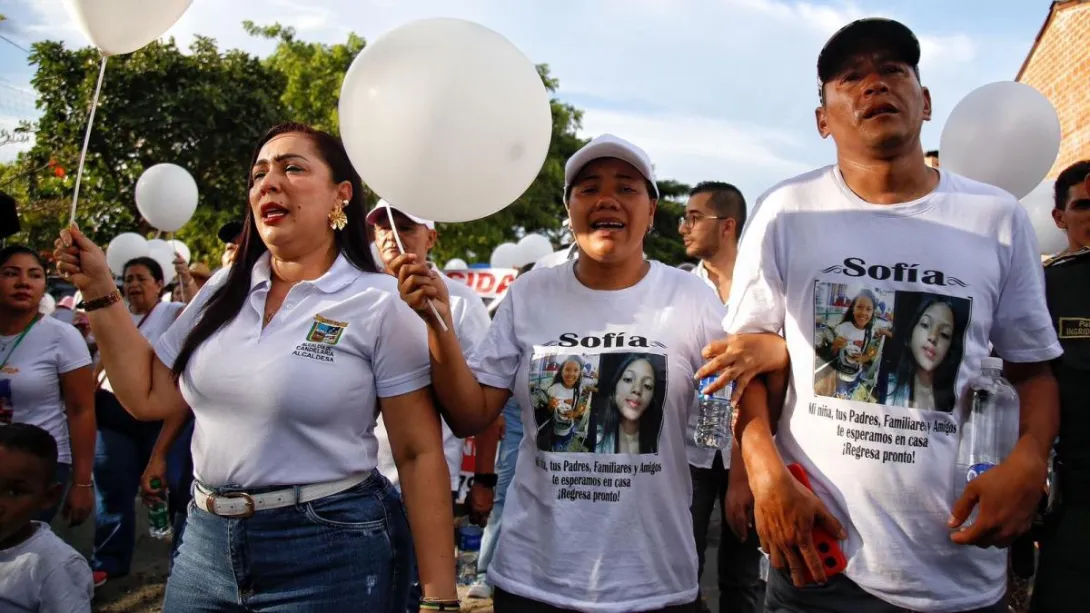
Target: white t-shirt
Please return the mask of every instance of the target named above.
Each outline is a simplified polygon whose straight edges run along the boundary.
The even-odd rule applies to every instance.
[[[24,542],[8,549],[0,549],[0,613],[90,613],[93,594],[92,572],[85,558],[52,532],[48,525],[40,522],[32,522],[36,527],[35,533]]]
[[[1036,239],[1025,210],[1006,192],[944,171],[936,191],[916,201],[885,207],[864,202],[848,189],[835,167],[825,167],[779,185],[762,198],[743,236],[725,326],[729,333],[772,332],[784,327],[791,360],[791,379],[776,439],[785,462],[802,464],[818,496],[850,533],[842,547],[849,560],[845,574],[866,591],[898,607],[921,611],[961,611],[988,606],[999,600],[1005,589],[1007,551],[955,545],[946,526],[954,498],[955,460],[968,387],[991,343],[1002,358],[1014,362],[1044,362],[1062,354],[1046,308]],[[892,322],[892,337],[881,341],[875,368],[842,371],[813,349],[829,343],[836,326],[861,294],[872,300],[875,318]],[[912,394],[897,391],[896,380],[916,382]],[[913,408],[933,405],[942,410]]]
[[[138,326],[141,334],[153,347],[158,340],[169,328],[186,307],[186,303],[170,302],[159,302],[149,314],[143,315],[130,314],[134,324]],[[101,389],[113,392],[111,384],[104,370],[98,376],[102,380]]]
[[[41,317],[16,347],[19,334],[0,337],[0,362],[8,358],[0,375],[0,424],[11,422],[32,424],[41,427],[54,436],[58,446],[59,462],[69,465],[72,461],[66,410],[60,384],[60,376],[91,364],[91,357],[85,341],[76,328],[50,317]]]
[[[636,286],[616,291],[595,291],[584,286],[575,278],[573,261],[559,267],[533,269],[512,285],[486,336],[468,360],[480,384],[512,390],[521,408],[525,432],[504,512],[504,527],[488,575],[494,584],[511,593],[561,607],[598,612],[631,612],[693,602],[697,594],[697,563],[690,512],[691,484],[684,439],[689,415],[696,410],[693,375],[703,362],[701,348],[721,334],[722,304],[692,275],[656,262]],[[574,394],[577,406],[571,415],[559,415],[550,409],[548,389],[558,382],[558,370],[574,359],[581,367]],[[635,447],[639,454],[615,452]],[[552,451],[560,440],[565,451]]]
[[[731,452],[733,437],[728,438],[727,444],[722,450],[708,449],[696,446],[695,435],[699,416],[698,412],[694,412],[687,425],[686,438],[686,451],[690,465],[700,468],[711,468],[717,455],[721,455],[723,467],[729,470],[731,463]],[[720,300],[717,286],[710,278],[702,260],[695,267],[691,273],[702,281],[713,293],[718,301]]]
[[[238,315],[202,344],[193,355],[180,381],[181,392],[195,415],[192,449],[196,479],[212,487],[234,484],[248,488],[287,485],[301,485],[338,480],[376,468],[377,443],[373,433],[379,398],[399,396],[430,385],[430,367],[424,322],[400,299],[393,276],[359,271],[341,255],[323,277],[293,285],[270,324],[262,329],[265,299],[270,287],[270,257],[266,253],[254,266],[250,292]],[[156,353],[165,365],[172,365],[213,292],[226,281],[227,270],[215,274],[155,346]]]
[[[490,324],[490,318],[482,300],[472,289],[464,283],[451,279],[436,269],[433,264],[432,269],[436,271],[447,286],[450,298],[451,315],[456,335],[463,351],[468,353],[484,336]],[[450,474],[452,491],[458,490],[464,444],[462,439],[456,437],[444,420],[441,420],[444,453]],[[375,430],[375,435],[378,442],[378,470],[399,488],[399,478],[383,417],[380,413]]]

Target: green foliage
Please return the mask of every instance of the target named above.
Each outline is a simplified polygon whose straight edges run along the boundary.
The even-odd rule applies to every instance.
[[[279,73],[268,69],[256,58],[238,50],[220,52],[213,40],[199,36],[185,55],[172,42],[154,43],[133,54],[110,57],[84,172],[77,222],[100,245],[124,230],[150,233],[153,229],[140,219],[133,197],[135,183],[146,167],[167,161],[185,167],[196,179],[201,197],[195,217],[177,236],[192,248],[195,257],[212,261],[222,248],[214,235],[220,224],[241,214],[246,202],[246,179],[252,145],[263,132],[286,116],[280,98],[285,82]],[[15,165],[23,173],[20,212],[26,230],[14,239],[37,245],[50,244],[67,219],[67,201],[71,198],[88,112],[101,56],[92,48],[70,50],[56,42],[35,43],[29,60],[38,67],[32,82],[39,94],[38,107],[43,112],[36,126],[36,143],[30,151],[20,155]],[[66,178],[58,178],[47,164],[54,159],[68,172]]]
[[[688,198],[690,186],[671,180],[659,180],[657,184],[660,195],[654,222],[654,230],[645,241],[645,251],[650,259],[654,259],[670,265],[676,266],[687,259],[678,227],[678,219],[683,215],[685,204]]]

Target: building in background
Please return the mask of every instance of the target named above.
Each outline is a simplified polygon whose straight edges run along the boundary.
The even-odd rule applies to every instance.
[[[1045,95],[1056,108],[1060,120],[1062,140],[1059,155],[1047,178],[1054,178],[1065,168],[1076,161],[1090,158],[1090,0],[1060,0],[1052,2],[1049,14],[1018,74],[1016,81],[1032,86]]]

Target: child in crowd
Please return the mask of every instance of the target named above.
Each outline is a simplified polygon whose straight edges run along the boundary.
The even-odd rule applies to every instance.
[[[53,436],[43,429],[29,424],[16,423],[0,427],[0,611],[22,611],[42,613],[90,613],[93,592],[91,571],[87,561],[70,546],[53,533],[47,524],[31,520],[42,511],[53,507],[61,495],[61,485],[54,480],[59,452]]]

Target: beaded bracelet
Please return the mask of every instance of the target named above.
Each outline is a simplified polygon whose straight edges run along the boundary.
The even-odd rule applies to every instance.
[[[433,599],[425,598],[421,600],[419,608],[422,611],[451,611],[456,612],[461,610],[461,605],[460,600],[454,599]]]

